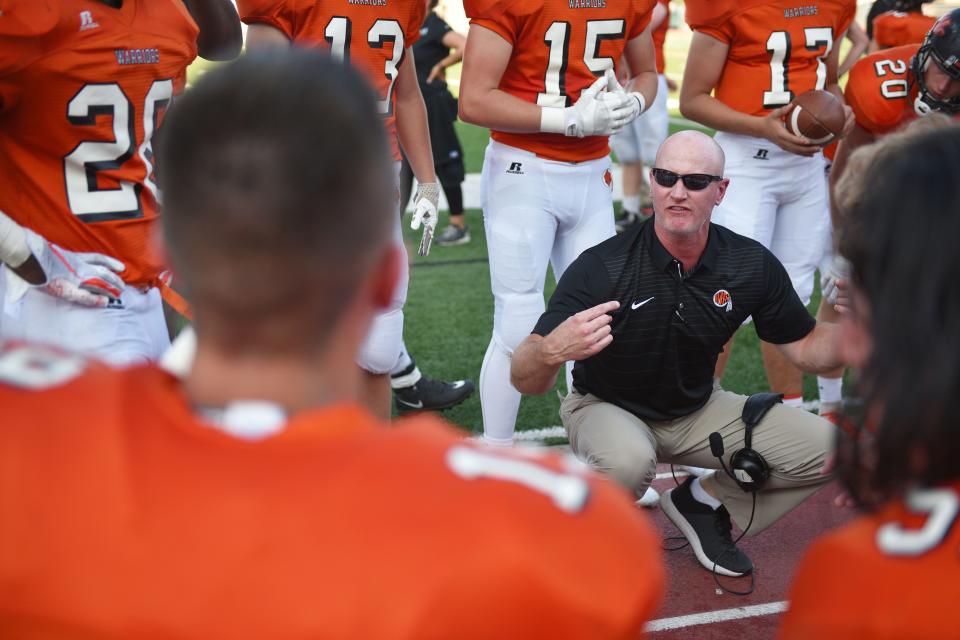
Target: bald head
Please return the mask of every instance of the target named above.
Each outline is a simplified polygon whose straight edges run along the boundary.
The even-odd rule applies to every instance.
[[[687,167],[696,167],[686,169],[682,173],[705,173],[715,175],[723,175],[725,156],[720,146],[715,142],[713,138],[699,131],[693,130],[684,130],[669,136],[660,147],[656,155],[655,165],[660,168],[671,169],[671,165],[681,164]]]

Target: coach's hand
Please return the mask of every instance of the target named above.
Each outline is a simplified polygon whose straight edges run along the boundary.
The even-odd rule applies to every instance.
[[[97,253],[81,253],[69,251],[49,242],[41,236],[28,229],[24,229],[27,243],[33,255],[40,265],[46,277],[46,281],[36,286],[48,294],[82,306],[93,307],[105,307],[112,299],[119,299],[126,284],[118,274],[125,270],[124,263],[105,255]]]
[[[812,143],[808,138],[794,135],[787,128],[783,121],[784,116],[792,105],[788,105],[772,111],[761,119],[760,132],[759,136],[767,139],[786,151],[803,156],[812,156],[822,150],[823,146]]]
[[[608,301],[580,312],[568,318],[543,339],[542,349],[547,360],[554,364],[582,360],[594,355],[602,350],[612,342],[611,327],[612,317],[610,313],[621,307],[619,301]]]

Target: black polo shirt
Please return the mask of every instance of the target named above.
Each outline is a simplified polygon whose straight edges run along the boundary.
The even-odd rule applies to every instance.
[[[665,420],[684,416],[704,406],[711,394],[716,361],[725,344],[748,316],[752,316],[759,337],[768,342],[782,344],[802,339],[816,324],[798,297],[782,264],[763,245],[712,223],[705,252],[694,269],[685,275],[680,262],[667,252],[654,233],[654,222],[647,222],[599,244],[580,255],[565,272],[532,333],[546,335],[571,315],[609,300],[619,300],[621,308],[613,313],[611,345],[592,357],[574,364],[574,386],[582,393],[591,393],[644,419]]]

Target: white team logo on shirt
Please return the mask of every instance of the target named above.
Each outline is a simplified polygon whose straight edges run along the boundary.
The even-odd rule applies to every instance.
[[[101,27],[95,20],[94,20],[90,11],[84,10],[79,13],[80,23],[79,31],[84,31]]]
[[[732,297],[728,291],[724,289],[721,289],[714,293],[712,298],[714,305],[720,308],[724,308],[728,313],[733,309],[732,301]]]

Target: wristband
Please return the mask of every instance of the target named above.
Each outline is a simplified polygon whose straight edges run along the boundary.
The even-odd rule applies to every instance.
[[[566,128],[566,119],[565,108],[559,107],[541,107],[540,132],[549,133],[565,134]]]
[[[639,113],[643,113],[646,107],[645,99],[642,93],[638,92],[631,92],[630,95],[634,97],[638,100],[639,104]]]
[[[26,235],[22,227],[0,211],[0,260],[13,268],[21,267],[32,254],[26,241]]]

